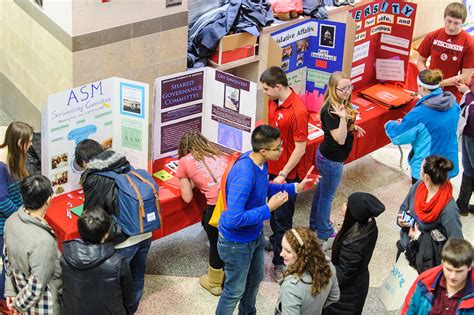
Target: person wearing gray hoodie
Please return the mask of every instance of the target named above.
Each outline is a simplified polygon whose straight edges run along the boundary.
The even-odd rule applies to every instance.
[[[407,159],[411,169],[412,182],[413,184],[420,179],[420,170],[422,162],[428,155],[440,155],[452,161],[454,165],[453,170],[448,173],[449,178],[457,176],[459,172],[458,161],[458,151],[457,128],[458,122],[460,115],[460,107],[452,93],[443,91],[439,84],[442,80],[442,72],[439,70],[422,70],[417,79],[419,91],[421,98],[416,104],[414,108],[407,113],[403,119],[396,121],[390,121],[386,123],[385,130],[392,143],[396,145],[411,144],[412,148]]]

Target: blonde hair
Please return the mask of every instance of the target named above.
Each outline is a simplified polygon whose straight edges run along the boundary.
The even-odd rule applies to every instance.
[[[347,100],[341,100],[337,95],[336,91],[338,82],[343,79],[348,79],[350,82],[350,78],[347,75],[339,71],[337,71],[332,73],[329,79],[328,83],[328,87],[325,93],[323,102],[324,104],[329,103],[328,110],[328,114],[333,115],[330,113],[332,109],[337,109],[341,103],[344,107],[346,112],[346,119],[350,119],[351,117],[355,117],[356,113],[352,106],[351,98],[352,100],[352,95],[351,93]]]
[[[223,153],[212,143],[207,139],[199,132],[195,131],[190,131],[183,135],[179,143],[178,148],[178,157],[181,158],[185,156],[190,153],[196,160],[203,161],[204,157],[208,157],[215,158],[223,155]]]

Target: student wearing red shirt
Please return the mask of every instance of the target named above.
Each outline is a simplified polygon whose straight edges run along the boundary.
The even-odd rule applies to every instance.
[[[295,92],[289,87],[286,75],[282,69],[278,67],[271,67],[263,72],[260,78],[264,95],[269,98],[268,107],[268,124],[280,130],[283,151],[278,161],[268,161],[268,168],[270,177],[275,183],[292,182],[299,182],[307,173],[311,165],[302,159],[305,153],[308,133],[308,123],[309,117],[306,107]],[[281,251],[281,244],[284,233],[288,230],[292,228],[292,223],[295,206],[296,196],[288,198],[290,200],[272,213],[270,222],[273,234],[270,238],[274,252],[272,276],[277,281],[281,279],[284,269],[283,259],[280,255]]]
[[[427,59],[431,56],[429,69],[440,69],[446,78],[440,84],[445,90],[453,93],[459,102],[463,94],[457,90],[457,86],[461,83],[465,83],[469,82],[471,75],[474,71],[474,39],[466,32],[462,29],[462,25],[465,21],[467,16],[467,9],[462,3],[451,3],[446,8],[444,12],[444,28],[439,29],[428,34],[424,39],[418,48],[419,57],[417,61],[417,67],[420,72],[428,68],[426,64]]]

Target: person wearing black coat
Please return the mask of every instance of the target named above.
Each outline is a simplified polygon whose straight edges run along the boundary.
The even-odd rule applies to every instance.
[[[64,242],[62,246],[61,268],[62,272],[64,308],[65,314],[71,315],[88,314],[93,315],[112,314],[117,315],[124,314],[131,314],[134,303],[134,287],[131,273],[127,260],[116,253],[113,244],[106,241],[112,219],[101,207],[94,207],[85,211],[78,221],[78,228],[82,239],[76,239]]]
[[[324,309],[323,314],[352,315],[361,314],[367,296],[369,285],[369,272],[368,268],[377,239],[378,235],[378,229],[374,218],[385,210],[385,206],[374,196],[368,193],[356,192],[349,195],[344,221],[342,226],[334,241],[332,252],[332,261],[336,269],[337,278],[340,288],[340,300]]]

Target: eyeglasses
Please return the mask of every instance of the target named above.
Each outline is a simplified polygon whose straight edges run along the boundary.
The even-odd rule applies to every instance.
[[[353,89],[354,88],[353,85],[351,85],[342,89],[340,88],[336,88],[336,90],[338,90],[343,93],[350,93]]]
[[[283,141],[280,141],[280,143],[277,147],[272,149],[273,148],[261,148],[268,151],[278,151],[282,150]]]

